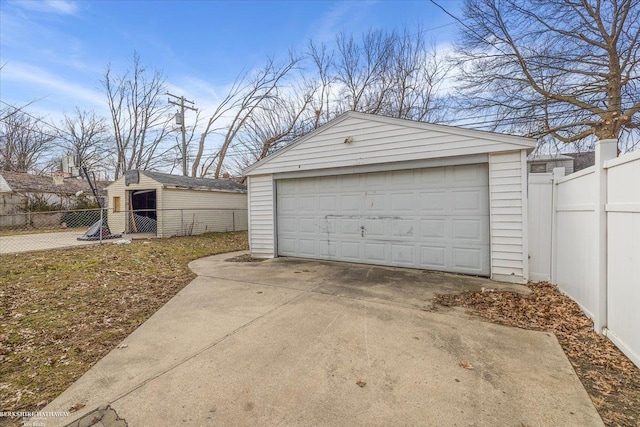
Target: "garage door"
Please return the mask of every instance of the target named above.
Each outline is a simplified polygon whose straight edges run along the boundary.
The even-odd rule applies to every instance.
[[[488,169],[487,164],[479,164],[309,178],[277,180],[277,215],[278,255],[407,267],[482,275],[490,275]]]

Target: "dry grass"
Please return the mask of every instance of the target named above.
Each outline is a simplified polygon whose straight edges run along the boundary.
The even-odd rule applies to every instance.
[[[129,245],[106,245],[60,250],[0,256],[0,402],[0,411],[33,411],[41,408],[63,391],[163,305],[196,276],[187,267],[189,261],[209,255],[247,249],[247,233],[213,233],[200,236],[134,241]]]
[[[437,295],[435,303],[446,306],[460,306],[472,309],[474,313],[495,323],[529,329],[554,332],[564,351],[606,425],[611,426],[640,426],[640,371],[611,341],[593,331],[593,324],[582,312],[575,302],[558,291],[557,287],[544,283],[531,283],[527,286],[533,291],[531,295],[523,295],[506,292],[467,292],[457,295]]]

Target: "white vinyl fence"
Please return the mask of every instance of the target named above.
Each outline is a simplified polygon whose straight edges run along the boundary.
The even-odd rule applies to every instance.
[[[640,367],[640,152],[629,153],[616,158],[617,144],[615,140],[603,140],[596,145],[596,165],[565,177],[562,169],[555,169],[553,174],[530,174],[529,183],[530,271],[530,280],[549,280],[579,304],[583,310],[594,322],[594,329],[605,334],[636,364]]]

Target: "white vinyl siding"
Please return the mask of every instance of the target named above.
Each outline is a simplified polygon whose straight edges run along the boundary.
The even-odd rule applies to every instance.
[[[379,164],[408,161],[427,158],[442,158],[480,154],[513,149],[513,142],[508,143],[506,139],[517,140],[517,138],[475,131],[467,131],[451,127],[425,124],[419,122],[403,121],[377,116],[350,112],[320,132],[306,137],[301,141],[288,148],[284,149],[274,157],[250,170],[248,175],[269,173],[296,172],[329,168],[351,167],[367,164]],[[353,142],[343,143],[347,137],[353,137]]]
[[[275,222],[274,213],[274,188],[272,175],[258,175],[248,177],[249,201],[249,243],[252,256],[258,258],[273,258],[275,255],[275,233],[274,226]]]
[[[490,198],[491,220],[491,254],[492,278],[502,281],[508,281],[516,283],[526,283],[525,249],[526,235],[526,215],[524,204],[526,197],[526,188],[523,184],[523,155],[520,150],[515,152],[490,154],[489,160]]]

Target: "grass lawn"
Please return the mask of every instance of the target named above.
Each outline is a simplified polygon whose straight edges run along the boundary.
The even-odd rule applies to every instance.
[[[127,245],[106,244],[79,248],[5,255],[0,256],[0,411],[33,411],[41,408],[62,392],[162,306],[196,276],[187,267],[188,262],[209,255],[248,249],[247,232],[230,233],[210,233],[206,235],[135,241]],[[0,418],[0,424],[9,420]]]

